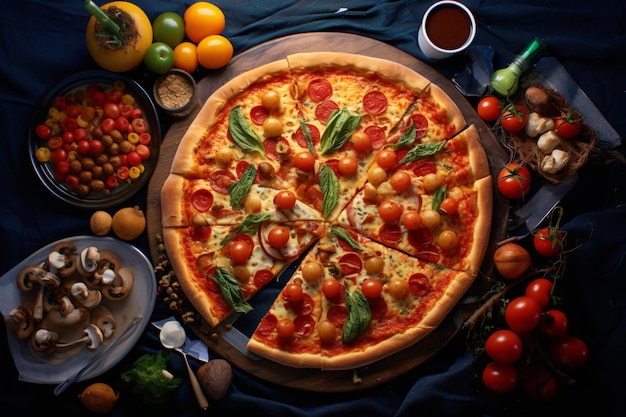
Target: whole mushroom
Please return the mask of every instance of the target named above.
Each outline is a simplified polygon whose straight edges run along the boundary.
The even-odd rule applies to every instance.
[[[77,249],[75,244],[71,242],[59,242],[48,255],[48,262],[54,269],[57,275],[61,277],[67,277],[73,274],[77,270],[78,258],[76,251]]]
[[[62,327],[75,325],[85,320],[88,316],[88,311],[83,307],[77,308],[72,302],[68,296],[65,296],[60,299],[58,308],[53,309],[47,314],[46,318],[51,322],[58,326],[62,326]]]
[[[84,282],[76,281],[71,284],[70,289],[71,298],[79,304],[86,308],[92,308],[96,306],[101,302],[102,298],[102,294],[99,290],[95,289],[90,289]]]
[[[56,348],[57,341],[59,340],[59,334],[54,331],[44,328],[40,328],[32,335],[31,340],[31,344],[34,350],[44,353],[52,353]]]

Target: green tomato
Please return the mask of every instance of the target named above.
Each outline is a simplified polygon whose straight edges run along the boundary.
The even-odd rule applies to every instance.
[[[144,58],[144,63],[149,71],[159,74],[163,74],[173,68],[174,62],[174,53],[172,48],[167,44],[163,42],[154,42],[147,48]]]
[[[173,48],[183,41],[185,34],[185,25],[183,17],[174,12],[163,12],[152,22],[153,32],[153,42],[163,42],[167,44],[172,48]]]

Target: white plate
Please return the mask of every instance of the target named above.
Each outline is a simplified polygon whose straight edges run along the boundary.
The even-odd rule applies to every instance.
[[[111,250],[117,254],[123,267],[129,267],[134,273],[134,287],[126,299],[116,302],[103,301],[111,310],[115,318],[118,332],[122,331],[137,314],[143,316],[143,320],[126,334],[123,340],[118,341],[115,335],[98,349],[92,351],[84,349],[60,363],[48,363],[35,356],[29,345],[29,340],[24,341],[18,340],[7,325],[8,342],[19,376],[19,380],[32,383],[53,384],[60,383],[77,372],[95,355],[110,344],[115,343],[111,350],[78,379],[86,380],[102,374],[114,366],[131,350],[142,334],[148,322],[156,301],[156,278],[152,265],[146,256],[137,248],[125,242],[109,237],[83,236],[73,236],[51,243],[35,252],[0,278],[0,310],[6,322],[10,311],[20,305],[21,295],[16,283],[16,277],[20,270],[26,266],[36,264],[47,258],[50,251],[59,242],[70,241],[76,244],[78,251],[92,245],[100,249]]]

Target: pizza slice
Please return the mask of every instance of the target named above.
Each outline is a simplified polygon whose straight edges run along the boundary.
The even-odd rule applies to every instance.
[[[247,344],[248,349],[268,359],[287,366],[299,368],[320,368],[320,345],[318,324],[321,313],[321,286],[323,270],[317,259],[315,250],[310,250],[281,290],[253,333]]]
[[[439,188],[433,193],[418,193],[410,189],[401,191],[385,188],[381,194],[375,187],[366,187],[358,192],[339,217],[338,224],[351,228],[384,245],[401,250],[412,256],[450,268],[477,274],[487,248],[492,216],[492,178],[488,176],[466,185],[446,186]]]
[[[314,221],[324,221],[322,215],[312,207],[297,199],[294,193],[286,189],[269,188],[253,182],[240,193],[239,198],[234,192],[234,186],[240,182],[242,178],[236,179],[235,174],[226,171],[213,175],[210,179],[188,178],[173,174],[169,175],[164,182],[161,192],[161,208],[163,227],[222,225],[234,225],[241,224],[248,215],[266,214],[275,222]]]
[[[215,326],[227,316],[231,311],[246,312],[252,308],[247,301],[267,283],[278,276],[290,263],[294,261],[325,232],[326,224],[322,222],[301,222],[273,223],[265,215],[250,215],[239,226],[171,227],[163,227],[163,239],[170,261],[185,294],[211,326]]]

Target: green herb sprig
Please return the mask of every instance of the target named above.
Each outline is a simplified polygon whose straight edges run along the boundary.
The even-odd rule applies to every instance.
[[[346,306],[348,310],[348,316],[343,328],[342,341],[345,344],[349,344],[363,331],[369,326],[371,319],[371,311],[367,299],[360,290],[350,291],[346,289]]]
[[[250,312],[253,308],[244,298],[241,288],[235,276],[229,271],[221,267],[217,267],[214,275],[211,276],[218,286],[222,294],[234,311],[244,313]]]
[[[258,152],[265,156],[265,150],[261,139],[252,129],[242,113],[240,106],[235,106],[231,111],[229,115],[229,132],[234,141],[246,152]]]
[[[326,124],[326,128],[320,140],[320,151],[322,155],[333,152],[339,149],[349,140],[361,121],[361,116],[357,115],[352,115],[345,107],[341,110],[334,110],[331,114]]]
[[[337,177],[333,170],[328,165],[324,164],[320,169],[319,175],[320,183],[320,187],[323,195],[322,210],[323,217],[328,217],[335,207],[339,198],[339,182]]]

